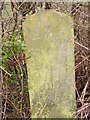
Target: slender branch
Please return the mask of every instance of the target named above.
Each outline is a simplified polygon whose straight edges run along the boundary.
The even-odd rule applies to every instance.
[[[11,77],[11,74],[6,71],[1,65],[0,68],[0,69],[4,71],[5,73]]]

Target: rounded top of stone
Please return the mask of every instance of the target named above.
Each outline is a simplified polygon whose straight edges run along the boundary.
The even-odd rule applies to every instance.
[[[54,10],[44,10],[46,11],[41,11],[37,13],[31,15],[27,17],[24,23],[24,24],[28,22],[28,21],[32,21],[31,22],[35,20],[36,18],[36,17],[40,20],[42,19],[40,18],[45,18],[46,20],[46,16],[48,18],[52,17],[55,18],[57,17],[57,19],[63,19],[67,21],[67,22],[71,22],[72,25],[72,21],[73,21],[71,16],[64,13],[59,12]]]

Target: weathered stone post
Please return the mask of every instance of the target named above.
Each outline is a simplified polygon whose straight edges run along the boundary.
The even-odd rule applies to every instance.
[[[71,17],[66,15],[62,13],[59,13],[55,11],[45,11],[38,13],[34,14],[27,18],[23,25],[24,35],[27,49],[26,53],[26,57],[31,56],[31,58],[27,60],[28,78],[29,89],[31,106],[32,118],[70,118],[74,117],[76,108],[75,89],[75,79],[74,75],[75,71],[74,64],[74,42],[73,25],[73,21]]]

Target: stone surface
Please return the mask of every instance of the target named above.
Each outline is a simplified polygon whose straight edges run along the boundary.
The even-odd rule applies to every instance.
[[[74,61],[74,43],[73,26],[73,22],[72,18],[62,13],[59,13],[55,11],[42,11],[44,12],[37,13],[27,18],[23,25],[24,34],[26,46],[27,47],[26,56],[31,56],[31,58],[27,60],[28,78],[29,90],[31,106],[32,118],[70,118],[74,117],[75,113],[76,106],[75,103],[76,103],[75,98],[75,77],[74,72],[75,74]]]

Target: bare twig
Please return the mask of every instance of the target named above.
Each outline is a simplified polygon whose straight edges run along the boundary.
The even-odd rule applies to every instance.
[[[74,41],[75,43],[76,44],[81,47],[87,50],[90,50],[89,48],[83,45],[78,42]]]
[[[5,70],[2,66],[0,66],[0,70],[1,68],[5,73],[11,77],[11,74]]]

